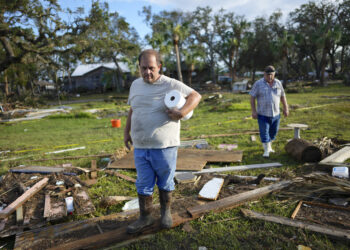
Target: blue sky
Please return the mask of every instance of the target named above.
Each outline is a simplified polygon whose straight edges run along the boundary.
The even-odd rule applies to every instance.
[[[244,15],[248,20],[252,20],[258,16],[268,16],[277,9],[281,10],[283,14],[284,20],[287,18],[288,13],[292,11],[304,3],[308,3],[308,0],[227,0],[217,0],[213,1],[207,0],[107,0],[104,2],[108,2],[111,13],[117,11],[121,16],[125,17],[127,22],[137,30],[137,31],[142,39],[150,30],[143,22],[143,17],[137,13],[142,11],[142,7],[151,5],[153,13],[157,13],[163,10],[172,10],[193,11],[198,6],[204,7],[209,5],[215,12],[221,8],[234,12],[238,15]],[[92,0],[57,0],[63,9],[68,7],[73,10],[79,7],[84,7],[86,15],[90,8]]]

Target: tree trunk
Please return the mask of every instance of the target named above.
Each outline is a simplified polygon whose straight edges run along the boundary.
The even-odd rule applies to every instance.
[[[321,86],[325,86],[325,81],[324,77],[325,73],[326,61],[326,57],[327,53],[326,48],[324,48],[322,54],[322,56],[320,64],[321,73],[320,76],[320,84]]]
[[[255,82],[255,76],[256,68],[253,68],[252,75],[252,81],[254,85]]]
[[[287,84],[287,58],[285,55],[283,58],[283,87],[286,88]]]
[[[341,66],[340,73],[343,73],[344,71],[344,57],[346,49],[346,47],[344,46],[342,46],[341,54],[340,59]]]
[[[9,86],[8,81],[7,72],[5,69],[4,73],[4,77],[5,87],[5,96],[7,97],[9,94]]]
[[[336,66],[334,53],[328,53],[329,55],[332,68],[332,77],[335,77],[336,73]]]
[[[192,72],[194,71],[194,67],[195,68],[193,63],[192,63],[189,68],[189,72],[188,79],[189,86],[192,86]]]
[[[179,52],[178,45],[177,43],[174,43],[175,51],[176,55],[177,67],[177,72],[179,81],[183,82],[182,74],[181,69],[181,65]]]

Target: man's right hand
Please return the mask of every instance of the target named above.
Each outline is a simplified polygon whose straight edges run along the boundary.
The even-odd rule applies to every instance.
[[[126,147],[130,150],[132,144],[132,140],[130,134],[131,133],[124,133],[124,143]]]
[[[252,111],[252,117],[253,119],[257,119],[258,115],[256,111]]]

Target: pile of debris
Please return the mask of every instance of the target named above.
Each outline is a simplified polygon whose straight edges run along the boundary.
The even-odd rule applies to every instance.
[[[80,171],[76,169],[72,169],[64,168],[64,172],[58,170],[60,167],[31,167],[27,168],[22,166],[2,176],[0,184],[0,204],[1,208],[0,215],[1,220],[0,227],[0,236],[3,237],[19,233],[25,230],[32,229],[44,226],[49,222],[55,222],[65,220],[69,214],[74,212],[74,214],[79,215],[90,214],[96,210],[88,195],[87,189],[82,181],[76,176]]]

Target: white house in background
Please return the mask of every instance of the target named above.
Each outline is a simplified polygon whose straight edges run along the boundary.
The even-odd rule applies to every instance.
[[[89,64],[83,64],[78,66],[73,72],[71,76],[72,86],[69,88],[73,90],[84,91],[93,91],[91,90],[104,91],[107,87],[116,88],[118,83],[117,79],[117,75],[115,71],[117,68],[114,62],[109,63]],[[120,87],[124,88],[126,83],[131,77],[130,69],[126,63],[120,62],[118,64],[121,71],[121,75],[119,75]]]

